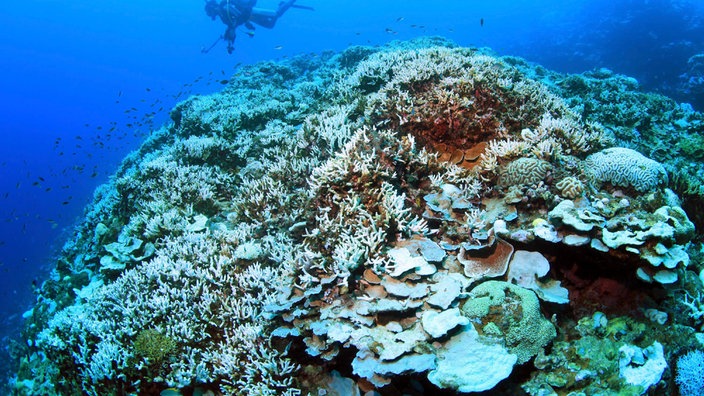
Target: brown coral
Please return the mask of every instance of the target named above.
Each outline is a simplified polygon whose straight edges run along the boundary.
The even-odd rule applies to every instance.
[[[561,197],[569,199],[574,199],[578,197],[582,194],[584,187],[583,183],[576,178],[571,176],[569,176],[562,179],[555,184],[556,189]]]
[[[552,168],[551,164],[542,160],[534,158],[527,158],[523,157],[513,161],[506,165],[502,170],[500,183],[505,186],[524,185],[531,185],[536,184],[544,180],[548,173]]]

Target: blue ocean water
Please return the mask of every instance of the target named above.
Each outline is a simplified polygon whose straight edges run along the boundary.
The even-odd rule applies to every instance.
[[[499,55],[517,55],[556,71],[577,72],[603,67],[635,77],[645,89],[661,92],[704,110],[704,65],[689,61],[693,56],[704,53],[704,4],[695,0],[578,0],[566,2],[547,1],[393,0],[302,0],[298,3],[315,9],[290,9],[272,30],[258,28],[252,38],[240,30],[233,55],[228,55],[222,41],[207,53],[203,53],[225,30],[224,25],[205,16],[202,0],[142,1],[29,0],[4,4],[0,9],[0,104],[0,222],[0,335],[3,347],[1,361],[6,361],[10,340],[18,337],[23,314],[35,299],[32,290],[49,275],[57,249],[66,241],[97,186],[107,180],[121,161],[151,130],[168,121],[168,109],[191,94],[204,94],[218,90],[238,65],[304,53],[343,49],[350,45],[379,45],[392,40],[403,40],[426,35],[442,35],[464,46],[490,47]],[[275,8],[278,2],[259,0],[258,6]]]

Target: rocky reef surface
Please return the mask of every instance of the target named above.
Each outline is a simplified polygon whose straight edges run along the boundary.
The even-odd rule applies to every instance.
[[[304,56],[240,68],[223,92],[189,98],[171,110],[172,123],[152,133],[139,150],[128,156],[110,182],[98,189],[82,223],[64,247],[51,278],[42,284],[35,307],[28,313],[15,388],[17,394],[70,395],[256,395],[453,394],[475,392],[518,395],[651,394],[700,394],[704,311],[701,227],[704,223],[704,115],[664,97],[640,92],[636,81],[603,69],[579,75],[562,75],[513,57],[498,57],[483,49],[462,48],[436,37],[375,47],[352,47],[342,52]]]

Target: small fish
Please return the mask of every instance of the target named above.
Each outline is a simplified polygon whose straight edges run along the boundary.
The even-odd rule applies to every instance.
[[[229,83],[229,80],[225,79],[224,79],[220,81],[220,84],[225,85]]]
[[[284,47],[281,45],[279,45],[273,48],[276,50],[280,50]]]
[[[404,20],[406,18],[402,17],[398,17],[396,20],[396,22],[400,22]]]
[[[484,25],[484,18],[480,18],[480,27],[483,27]]]
[[[246,33],[250,38],[254,37],[255,33],[252,31],[247,31]]]

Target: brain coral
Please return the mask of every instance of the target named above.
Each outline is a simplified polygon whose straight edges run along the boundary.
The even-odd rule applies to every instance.
[[[607,182],[619,187],[632,187],[639,192],[651,191],[657,187],[668,183],[668,177],[665,168],[659,163],[644,156],[635,150],[619,147],[612,147],[588,156],[585,161],[584,168],[585,174],[594,185],[600,187],[602,183]]]
[[[511,162],[505,167],[501,173],[501,184],[508,186],[522,184],[530,185],[535,184],[543,180],[547,175],[551,168],[551,164],[546,161],[534,158],[527,158],[523,157],[515,160]]]
[[[581,181],[574,177],[568,176],[556,183],[555,186],[559,192],[562,197],[570,199],[574,199],[581,195],[584,187]]]

